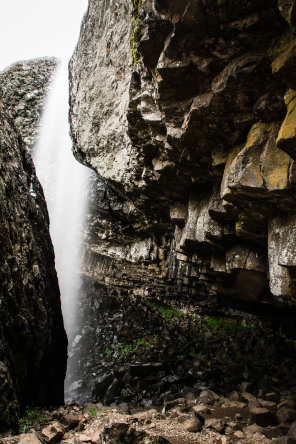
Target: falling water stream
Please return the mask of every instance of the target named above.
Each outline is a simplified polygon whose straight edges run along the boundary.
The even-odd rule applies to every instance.
[[[79,270],[81,263],[81,256],[83,233],[83,226],[87,209],[87,193],[90,170],[75,160],[71,150],[72,143],[69,135],[68,114],[68,70],[67,61],[62,61],[57,69],[51,84],[50,90],[42,117],[41,125],[37,142],[33,154],[37,175],[43,187],[50,218],[50,231],[55,253],[55,259],[61,294],[61,299],[65,328],[70,342],[74,339],[78,320],[78,301],[80,286]],[[66,381],[66,388],[72,382],[68,380],[71,372],[71,359],[68,359],[68,365]]]

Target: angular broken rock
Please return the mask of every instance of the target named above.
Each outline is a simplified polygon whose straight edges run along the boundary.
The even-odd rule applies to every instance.
[[[37,437],[35,433],[31,433],[27,434],[21,435],[21,440],[20,438],[19,444],[41,444],[41,442]]]
[[[272,441],[273,444],[296,444],[296,440],[295,438],[287,437],[289,436],[284,436]]]
[[[281,407],[276,413],[277,421],[278,419],[279,424],[289,422],[287,423],[291,423],[296,420],[296,411],[290,408],[286,407]]]
[[[273,439],[278,438],[283,436],[283,434],[281,430],[277,427],[267,426],[269,427],[264,428],[262,433],[269,439]]]
[[[250,411],[250,420],[256,424],[262,427],[266,427],[270,425],[272,425],[273,420],[271,412],[267,409],[265,408],[255,407],[257,408],[252,408]]]
[[[144,431],[136,431],[134,427],[131,426],[127,423],[114,423],[110,425],[105,425],[104,430],[101,435],[101,441],[105,444],[109,444],[131,442],[139,444],[141,443],[154,444],[169,444],[169,441],[164,438],[160,436],[151,435]]]
[[[201,431],[202,427],[202,422],[196,417],[192,417],[188,419],[181,424],[181,428],[185,431],[190,432],[197,432]]]
[[[69,413],[71,414],[65,414],[61,417],[61,421],[66,424],[69,430],[73,429],[79,425],[80,419],[78,415],[73,414]]]
[[[256,397],[252,394],[247,392],[243,392],[241,395],[241,399],[245,402],[246,402],[250,403],[251,401],[255,402],[256,401]]]
[[[264,429],[256,424],[251,424],[253,425],[248,426],[244,428],[243,427],[243,431],[247,436],[251,436],[258,433],[261,434],[263,434],[263,431]]]
[[[78,435],[78,439],[82,442],[84,443],[85,442],[93,442],[93,440],[91,436],[90,435],[82,434],[80,435]]]
[[[225,428],[225,421],[222,419],[207,419],[205,422],[205,427],[207,428],[211,428],[219,432],[219,433],[223,433],[223,432]]]
[[[219,400],[219,396],[217,394],[210,390],[206,390],[202,392],[199,397],[199,401],[203,404],[213,404],[214,402]]]
[[[239,439],[244,439],[245,437],[245,436],[244,432],[243,432],[239,430],[234,432],[234,436]]]
[[[292,437],[296,439],[296,420],[291,426],[288,433],[287,432],[287,436]]]
[[[46,442],[51,443],[57,442],[63,438],[65,432],[64,428],[61,424],[57,422],[53,422],[53,423],[43,429],[42,430],[42,435],[46,440]]]

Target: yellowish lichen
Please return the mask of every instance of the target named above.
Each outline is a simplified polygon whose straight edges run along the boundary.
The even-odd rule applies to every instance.
[[[137,48],[137,44],[138,44],[142,37],[144,32],[144,28],[139,22],[139,11],[142,5],[143,1],[144,0],[133,0],[133,5],[134,5],[132,13],[131,28],[131,32],[129,40],[132,52],[132,55],[133,65],[137,65],[140,61],[142,58]]]
[[[291,92],[287,100],[288,105],[287,108],[287,113],[285,118],[281,126],[277,139],[277,144],[279,148],[286,150],[287,144],[291,145],[296,146],[296,95],[293,99],[288,102],[288,99],[291,99],[292,92]]]
[[[272,72],[275,73],[280,73],[281,70],[292,62],[296,63],[296,38],[292,40],[287,44],[284,43],[282,47],[279,50],[279,54],[272,63]]]

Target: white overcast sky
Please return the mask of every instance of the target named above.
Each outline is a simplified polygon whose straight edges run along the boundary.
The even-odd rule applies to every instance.
[[[0,25],[0,40],[1,44],[0,57],[0,71],[17,61],[46,56],[54,56],[60,58],[69,58],[74,50],[78,37],[82,18],[87,8],[88,0],[1,0],[0,13],[1,20]]]

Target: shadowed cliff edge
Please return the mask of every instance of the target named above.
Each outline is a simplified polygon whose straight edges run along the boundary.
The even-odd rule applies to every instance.
[[[43,95],[55,64],[53,60],[40,60],[28,62],[19,63],[0,75],[1,94],[0,117],[0,246],[0,433],[9,429],[18,430],[19,417],[28,405],[58,405],[63,403],[63,389],[66,366],[67,341],[63,325],[60,303],[60,295],[54,261],[54,254],[49,233],[49,222],[47,210],[41,186],[37,178],[31,157],[15,124],[16,118],[28,137],[32,142],[35,125],[40,113]],[[14,119],[6,106],[7,101],[14,110]],[[19,80],[19,87],[13,92],[13,86]],[[31,126],[28,130],[28,119]]]

